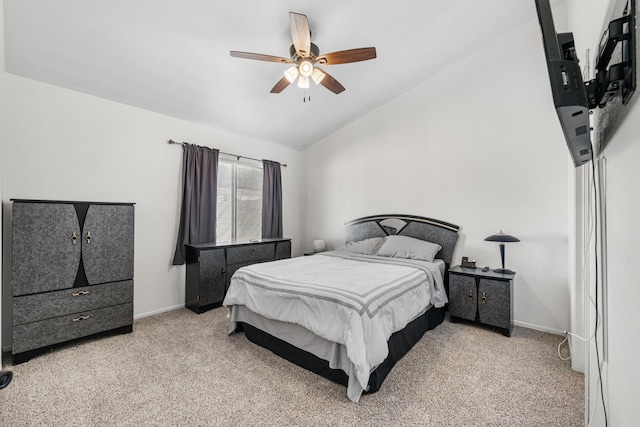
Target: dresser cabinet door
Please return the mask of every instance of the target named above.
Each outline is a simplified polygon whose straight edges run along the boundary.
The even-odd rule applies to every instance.
[[[231,281],[232,278],[236,271],[243,267],[248,266],[255,264],[257,264],[254,262],[246,262],[248,263],[244,263],[229,265],[227,267],[227,272],[225,288],[225,294],[227,293],[226,292],[229,288]]]
[[[511,307],[510,296],[510,282],[502,280],[494,280],[481,278],[479,282],[478,292],[479,296],[478,307],[479,318],[481,323],[496,326],[502,328],[509,329],[511,325],[511,315],[510,311]]]
[[[134,263],[134,207],[122,205],[89,205],[82,233],[82,258],[88,284],[97,284],[132,279]]]
[[[291,258],[291,241],[282,241],[276,243],[275,255],[275,259],[277,260]]]
[[[12,211],[13,228],[12,243],[12,288],[14,296],[24,295],[48,291],[72,288],[79,268],[81,255],[81,231],[74,205],[68,204],[31,203],[14,203]]]
[[[225,270],[225,254],[224,249],[210,249],[200,251],[200,271],[199,294],[199,306],[202,306],[223,301],[225,293],[225,278],[228,273]]]
[[[451,274],[449,286],[450,295],[449,300],[449,309],[450,315],[473,321],[476,317],[477,307],[477,293],[475,277],[455,274]]]

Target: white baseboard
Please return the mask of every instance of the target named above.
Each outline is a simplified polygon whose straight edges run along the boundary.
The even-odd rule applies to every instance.
[[[134,316],[134,320],[166,312],[171,311],[182,308],[186,307],[185,306],[184,304],[180,304],[174,306],[168,307],[148,312],[142,313],[135,315]]]
[[[556,335],[565,336],[564,331],[556,330],[554,329],[541,326],[518,321],[514,321],[514,325],[519,326],[530,329],[532,329],[552,334]]]

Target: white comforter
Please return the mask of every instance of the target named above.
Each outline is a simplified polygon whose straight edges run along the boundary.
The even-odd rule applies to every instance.
[[[403,328],[432,305],[442,307],[447,301],[440,269],[436,264],[423,261],[379,257],[341,252],[327,252],[320,254],[253,265],[241,268],[233,276],[223,304],[227,306],[242,305],[266,318],[298,324],[327,340],[344,345],[349,359],[354,364],[349,379],[348,393],[350,400],[357,401],[368,385],[370,372],[386,359],[388,352],[387,342],[391,334]],[[230,332],[237,326],[232,322]]]

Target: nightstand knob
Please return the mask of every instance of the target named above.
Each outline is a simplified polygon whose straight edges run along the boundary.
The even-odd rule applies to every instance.
[[[469,296],[468,294],[469,300],[471,303],[473,300],[473,294],[472,290],[469,290]]]
[[[486,304],[487,299],[486,294],[484,291],[482,294],[482,298],[483,304]]]

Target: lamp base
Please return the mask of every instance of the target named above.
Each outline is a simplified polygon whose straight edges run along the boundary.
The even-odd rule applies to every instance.
[[[515,274],[515,272],[511,270],[502,268],[498,268],[500,269],[496,269],[492,270],[496,273],[507,274]]]

